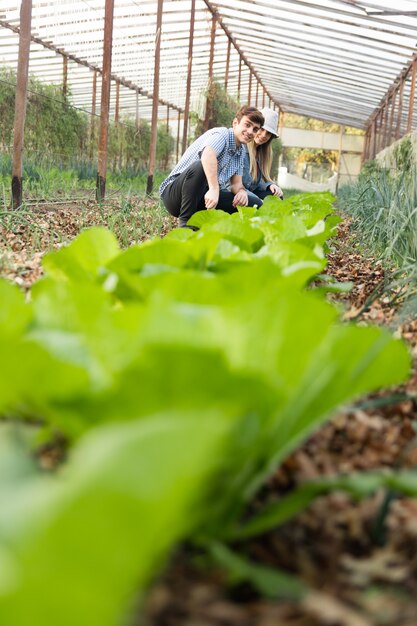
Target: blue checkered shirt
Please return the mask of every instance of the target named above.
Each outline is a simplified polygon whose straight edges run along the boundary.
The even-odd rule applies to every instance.
[[[160,196],[167,186],[193,163],[200,159],[204,148],[210,146],[215,152],[217,156],[218,168],[218,179],[220,188],[225,187],[233,175],[243,175],[244,159],[244,149],[243,145],[236,146],[233,128],[228,128],[218,127],[210,130],[202,135],[190,145],[181,158],[168,177],[164,180],[159,189]]]

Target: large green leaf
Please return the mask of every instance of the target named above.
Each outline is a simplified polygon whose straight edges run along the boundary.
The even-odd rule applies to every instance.
[[[105,228],[94,227],[81,233],[70,245],[61,249],[62,250],[52,252],[45,256],[43,260],[43,266],[47,273],[56,277],[62,278],[66,278],[77,281],[89,280],[95,280],[100,270],[114,257],[120,252],[118,244],[115,235]]]
[[[195,506],[205,493],[202,487],[217,465],[222,443],[230,427],[219,414],[181,415],[170,413],[145,420],[93,430],[75,449],[69,464],[55,477],[26,476],[25,463],[17,464],[11,457],[11,469],[0,477],[0,558],[2,573],[0,580],[0,622],[17,626],[35,624],[69,626],[83,624],[102,626],[119,624],[134,606],[134,600],[147,583],[173,543],[193,528],[200,514]]]

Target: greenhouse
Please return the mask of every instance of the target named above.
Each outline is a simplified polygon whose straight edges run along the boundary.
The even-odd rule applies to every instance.
[[[0,8],[0,318],[0,498],[0,625],[9,626],[412,626],[417,625],[417,348],[417,7],[413,0],[5,0]]]

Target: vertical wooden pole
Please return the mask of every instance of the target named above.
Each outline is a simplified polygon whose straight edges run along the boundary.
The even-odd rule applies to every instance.
[[[177,133],[176,152],[176,161],[178,162],[179,157],[180,145],[180,128],[181,118],[181,114],[180,110],[178,110],[178,114]]]
[[[136,102],[135,121],[136,131],[138,131],[140,126],[140,117],[139,98],[139,89],[140,88],[136,87]]]
[[[364,147],[362,151],[361,158],[361,165],[367,159],[367,155],[368,149],[369,139],[370,127],[368,127],[365,133],[364,143]]]
[[[408,118],[407,129],[407,133],[411,132],[412,128],[412,124],[414,108],[415,90],[416,80],[417,60],[414,60],[412,66],[412,76],[410,90],[409,105]]]
[[[64,56],[63,57],[63,90],[62,88],[64,99],[66,99],[67,93],[68,73],[68,57]]]
[[[113,29],[114,0],[105,0],[104,34],[103,49],[102,85],[101,96],[100,131],[98,153],[98,168],[96,188],[96,198],[98,202],[104,201],[105,195],[107,158],[107,148],[110,100],[111,72],[112,41]]]
[[[373,140],[371,156],[373,160],[374,159],[376,155],[377,147],[377,118],[375,117],[373,124]]]
[[[337,173],[336,190],[337,192],[340,182],[340,173],[342,158],[343,150],[342,152],[343,144],[343,137],[345,128],[344,125],[340,125],[339,140],[339,146],[337,158]]]
[[[90,137],[90,159],[92,159],[94,152],[93,147],[95,139],[96,131],[96,118],[95,120],[96,112],[96,107],[97,85],[97,70],[94,70],[93,73],[92,97],[91,110],[91,114]]]
[[[256,106],[258,109],[259,99],[259,81],[257,81],[256,84]]]
[[[213,14],[212,23],[211,33],[210,52],[209,60],[208,77],[208,90],[206,102],[206,109],[204,123],[204,131],[207,131],[209,128],[209,122],[211,114],[211,108],[213,81],[213,71],[214,53],[214,49],[216,29],[217,22],[215,17]]]
[[[387,95],[384,106],[384,121],[383,142],[383,150],[387,146],[388,136],[389,114],[389,96]]]
[[[120,81],[116,80],[116,91],[115,110],[115,124],[118,125],[119,123],[119,111],[120,91]]]
[[[195,0],[191,0],[190,29],[189,39],[188,58],[187,80],[186,85],[186,92],[184,109],[183,124],[182,150],[182,154],[184,153],[187,147],[188,122],[189,120],[190,95],[191,91],[192,64],[193,52],[193,38],[194,34],[195,12]]]
[[[157,22],[156,27],[155,50],[154,74],[153,97],[152,115],[151,128],[151,137],[150,148],[149,165],[146,194],[150,194],[153,189],[153,180],[155,167],[156,157],[157,125],[158,119],[159,81],[160,55],[162,20],[163,0],[158,0],[157,11]]]
[[[225,73],[224,86],[227,93],[228,86],[229,74],[230,59],[231,47],[231,41],[228,37],[227,53],[226,60],[226,68]]]
[[[263,88],[263,94],[262,103],[262,107],[265,108],[266,94],[266,90],[267,89]]]
[[[251,100],[252,94],[251,95],[252,87],[252,73],[250,69],[249,70],[249,74],[248,93],[248,103],[249,107],[251,104]]]
[[[393,123],[394,119],[396,102],[397,90],[394,90],[391,97],[391,109],[389,125],[388,136],[388,146],[389,144],[390,146],[393,141]]]
[[[187,80],[187,85],[185,89],[185,96],[184,113],[182,133],[182,153],[183,155],[187,148],[188,120],[188,118],[190,111],[191,78],[191,73],[193,61],[194,26],[195,16],[195,0],[191,0],[190,30],[190,36],[188,40],[188,57]]]
[[[22,0],[20,10],[19,48],[18,57],[17,78],[15,104],[14,127],[13,153],[12,168],[12,205],[13,209],[18,209],[22,204],[22,181],[24,133],[27,99],[27,89],[30,47],[32,9],[32,0]]]
[[[242,66],[242,60],[240,56],[239,57],[238,78],[238,100],[240,103],[241,89],[241,84]]]
[[[395,135],[395,139],[398,140],[400,136],[401,132],[402,113],[403,103],[404,80],[404,74],[402,74],[401,77],[400,81],[399,94],[399,102],[397,115],[397,119]]]
[[[283,111],[281,111],[281,113],[279,117],[279,133],[278,133],[280,137],[282,136],[282,132],[284,127],[285,121],[285,112]]]

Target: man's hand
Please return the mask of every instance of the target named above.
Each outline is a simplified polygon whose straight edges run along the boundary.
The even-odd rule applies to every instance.
[[[213,188],[209,188],[204,197],[206,210],[207,209],[215,209],[218,203],[219,197],[219,189]]]
[[[271,192],[274,196],[283,196],[283,192],[281,188],[277,185],[275,184],[271,184],[269,188]]]
[[[248,202],[248,197],[247,193],[245,189],[240,189],[235,195],[232,204],[235,207],[239,205],[240,206],[247,206]]]

